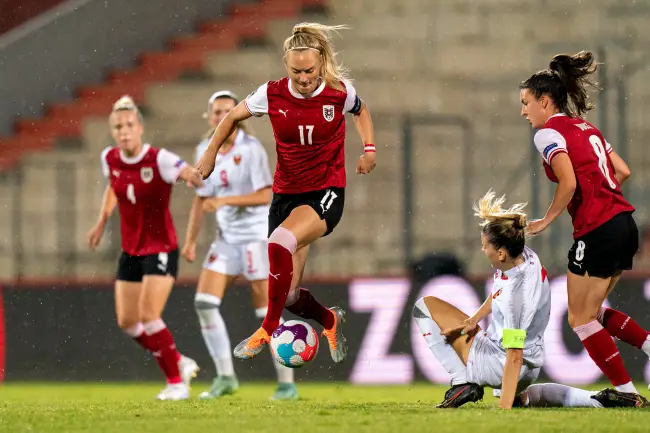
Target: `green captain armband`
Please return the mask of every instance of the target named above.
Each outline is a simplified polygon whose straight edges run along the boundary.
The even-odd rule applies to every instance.
[[[526,331],[519,329],[504,329],[503,331],[502,344],[503,349],[523,349],[526,336]]]

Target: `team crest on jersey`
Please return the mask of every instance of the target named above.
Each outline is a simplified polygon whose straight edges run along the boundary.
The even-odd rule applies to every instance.
[[[153,179],[153,168],[151,167],[142,167],[141,170],[141,177],[143,182],[146,183],[150,183]]]
[[[235,156],[234,154],[233,160],[235,164],[235,165],[239,165],[241,161],[242,157],[240,154],[236,154]]]
[[[334,107],[333,105],[323,105],[323,115],[326,121],[331,122],[334,118],[335,114]]]

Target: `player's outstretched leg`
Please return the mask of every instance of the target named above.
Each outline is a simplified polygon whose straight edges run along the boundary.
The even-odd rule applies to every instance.
[[[315,299],[309,290],[303,288],[299,288],[290,294],[287,300],[286,309],[302,318],[314,320],[324,327],[323,336],[327,338],[331,356],[334,362],[338,363],[343,361],[347,355],[347,341],[343,334],[343,325],[345,322],[345,312],[339,307],[326,308]]]
[[[650,358],[650,332],[644,329],[635,321],[624,313],[614,309],[603,307],[600,311],[597,318],[598,320],[610,335],[630,345],[642,350]],[[647,388],[650,389],[650,384]]]
[[[625,367],[616,344],[609,333],[597,319],[602,305],[611,287],[611,278],[601,278],[584,275],[578,275],[570,271],[567,274],[567,287],[569,303],[569,323],[592,359],[619,392],[637,392]]]
[[[644,351],[650,358],[650,332],[644,329],[635,321],[624,313],[614,309],[603,307],[600,311],[597,318],[610,335],[626,343]]]
[[[433,318],[432,312],[427,304],[427,298],[421,298],[415,304],[413,311],[413,317],[430,350],[446,371],[450,374],[452,387],[445,393],[444,401],[435,407],[442,408],[452,408],[459,407],[469,402],[479,402],[483,397],[484,391],[482,386],[467,382],[467,369],[465,363],[456,350],[441,333],[441,328]],[[459,323],[467,317],[459,310],[443,301],[433,298],[429,298],[431,303],[439,306],[440,314],[447,317],[437,318],[440,320],[451,321]]]
[[[635,393],[625,393],[609,388],[603,390],[599,392],[589,391],[560,384],[552,383],[530,385],[520,396],[524,406],[535,407],[588,407],[601,408],[624,407],[648,407],[648,401],[643,397]]]
[[[283,227],[277,227],[269,238],[268,248],[269,264],[269,303],[267,313],[261,327],[250,337],[239,343],[234,350],[234,355],[241,359],[249,359],[259,354],[270,341],[273,332],[279,324],[281,315],[290,289],[293,275],[293,256],[297,248],[297,239],[291,231]]]

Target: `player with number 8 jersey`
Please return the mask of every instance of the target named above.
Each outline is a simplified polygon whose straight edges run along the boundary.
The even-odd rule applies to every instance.
[[[284,307],[298,316],[316,321],[323,326],[333,361],[340,362],[347,356],[347,346],[342,331],[344,312],[339,307],[325,308],[308,291],[300,286],[310,244],[332,232],[342,217],[346,182],[344,149],[345,135],[345,113],[351,113],[364,146],[364,154],[358,159],[357,174],[368,174],[375,166],[374,132],[369,110],[359,97],[347,76],[347,72],[336,60],[330,35],[345,26],[327,26],[316,23],[303,23],[294,26],[292,34],[284,42],[284,63],[289,77],[263,84],[227,115],[219,124],[206,151],[197,165],[205,179],[213,171],[218,150],[239,122],[254,116],[269,115],[276,142],[277,163],[273,186],[273,197],[269,214],[269,307],[261,328],[235,348],[234,355],[246,360],[258,354],[270,341],[271,335],[277,327]]]
[[[105,149],[101,156],[102,172],[109,182],[105,189],[104,200],[98,221],[88,235],[89,246],[94,250],[99,244],[108,218],[117,206],[119,210],[122,239],[122,253],[119,260],[115,285],[116,316],[119,327],[142,347],[154,355],[167,380],[167,385],[158,395],[158,400],[180,400],[188,398],[190,381],[199,369],[195,361],[180,354],[170,332],[162,320],[161,315],[177,274],[178,264],[178,251],[176,234],[169,209],[172,186],[179,178],[194,186],[203,186],[199,173],[176,155],[163,149],[155,148],[142,142],[143,126],[141,113],[130,97],[125,96],[115,103],[109,121],[113,138],[117,146]]]
[[[542,157],[545,170],[550,180],[557,183],[555,195],[545,217],[529,224],[529,233],[534,235],[544,230],[566,208],[572,217],[574,243],[568,254],[567,288],[569,300],[569,323],[580,339],[590,356],[617,389],[623,392],[636,392],[615,344],[611,337],[615,337],[650,354],[649,333],[622,312],[604,307],[603,303],[624,271],[632,268],[633,259],[638,249],[638,230],[632,215],[634,208],[623,196],[620,186],[630,175],[628,166],[606,141],[600,131],[580,116],[593,107],[586,90],[593,85],[588,76],[596,71],[597,65],[591,52],[583,51],[573,55],[556,55],[550,63],[549,68],[536,73],[520,84],[521,114],[538,130],[534,138],[535,145]]]

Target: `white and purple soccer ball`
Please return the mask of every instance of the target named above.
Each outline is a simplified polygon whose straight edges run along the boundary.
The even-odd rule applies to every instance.
[[[289,320],[280,325],[272,334],[270,345],[272,353],[276,361],[282,365],[292,368],[298,368],[303,366],[313,360],[317,354],[319,341],[318,335],[314,329],[306,322],[298,320]]]

